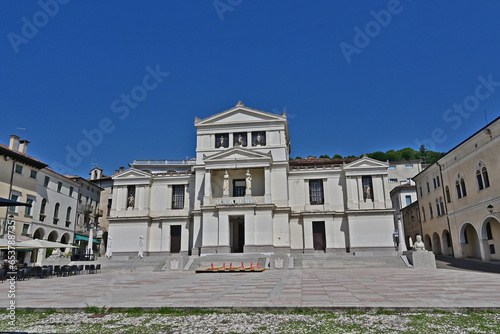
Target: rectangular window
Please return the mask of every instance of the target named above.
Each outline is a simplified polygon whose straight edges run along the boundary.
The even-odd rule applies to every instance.
[[[390,170],[395,170],[396,168],[396,166],[395,165],[391,165],[387,168]]]
[[[412,203],[411,196],[412,195],[406,195],[405,200],[406,198],[406,204],[407,206],[411,204]]]
[[[61,183],[63,182],[58,182],[57,191],[58,192],[60,193],[62,189],[63,184]]]
[[[251,137],[252,135],[252,146],[265,146],[266,144],[266,133],[263,131],[255,131],[257,132],[252,132]]]
[[[32,208],[31,206],[27,206],[26,205],[24,214],[27,216],[31,216]],[[28,204],[32,205],[34,201],[32,198],[28,198],[26,202]]]
[[[183,209],[184,207],[184,193],[185,195],[184,185],[173,185],[172,188],[172,209]]]
[[[420,195],[420,197],[423,197],[422,187],[419,187]]]
[[[370,176],[362,176],[363,196],[364,201],[366,202],[367,199],[371,199],[373,202],[373,192],[372,177]]]
[[[243,132],[241,133],[234,133],[233,136],[233,146],[236,147],[240,146],[241,147],[246,147],[247,145],[247,133]]]
[[[229,134],[225,133],[223,134],[217,134],[215,137],[215,148],[228,148],[229,146]]]
[[[430,193],[430,189],[429,182],[426,182],[427,189],[427,193]]]
[[[112,199],[108,199],[107,210],[107,216],[110,216],[110,212],[112,207]]]
[[[15,172],[18,174],[22,174],[23,172],[23,166],[21,165],[16,164],[15,168]]]
[[[406,167],[404,168],[409,169],[413,169],[414,168],[413,164],[408,164],[404,166]]]
[[[31,168],[30,174],[30,178],[36,179],[37,177],[37,171],[32,169]]]
[[[70,185],[69,193],[69,197],[72,197],[74,190],[75,189],[71,186]]]
[[[22,235],[26,235],[25,236],[29,235],[29,230],[30,224],[25,224],[27,223],[23,224]]]
[[[244,197],[246,192],[246,180],[242,179],[238,179],[240,180],[233,180],[233,197]]]
[[[389,179],[389,183],[397,183],[398,181],[398,179]]]
[[[9,207],[8,211],[13,212],[17,212],[15,213],[19,212],[17,210],[17,206],[9,206]],[[11,200],[14,201],[18,201],[18,200],[20,196],[16,194],[12,194],[11,196]]]
[[[44,187],[48,187],[50,181],[50,177],[46,176],[45,175],[44,183]]]
[[[323,180],[310,180],[309,182],[309,186],[310,204],[314,205],[317,204],[324,204],[324,195],[323,184]]]

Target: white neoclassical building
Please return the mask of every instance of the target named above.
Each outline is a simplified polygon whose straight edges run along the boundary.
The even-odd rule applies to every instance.
[[[195,255],[241,253],[293,253],[377,251],[394,251],[394,230],[392,205],[389,194],[388,171],[389,164],[365,157],[358,159],[315,159],[289,160],[290,144],[287,117],[249,108],[239,102],[235,107],[204,119],[195,119],[197,134],[196,158],[189,160],[135,160],[128,170],[115,174],[110,214],[108,218],[113,254],[136,255],[140,247],[145,255],[174,254]]]

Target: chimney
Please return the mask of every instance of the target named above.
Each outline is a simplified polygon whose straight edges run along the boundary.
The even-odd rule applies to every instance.
[[[30,142],[27,140],[20,140],[19,152],[22,153],[26,154],[27,153],[27,149],[28,145]]]
[[[124,167],[119,167],[120,172],[123,172],[124,171]]]
[[[13,151],[17,152],[19,148],[19,139],[21,138],[15,135],[11,135],[9,146],[9,149]]]
[[[118,174],[119,172],[119,170],[115,170],[115,173],[113,174]]]

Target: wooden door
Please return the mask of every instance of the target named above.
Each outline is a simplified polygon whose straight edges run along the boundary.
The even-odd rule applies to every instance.
[[[314,250],[323,251],[327,250],[326,249],[326,242],[325,227],[325,223],[323,222],[313,222],[313,244]]]
[[[170,249],[170,253],[179,253],[181,248],[181,226],[179,225],[174,225],[170,227],[170,234],[171,240]]]

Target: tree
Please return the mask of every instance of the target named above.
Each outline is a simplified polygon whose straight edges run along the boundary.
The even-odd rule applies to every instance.
[[[401,159],[401,155],[397,152],[394,150],[390,150],[386,152],[386,156],[387,160],[392,161],[400,161]]]
[[[295,159],[296,160],[304,159],[302,157],[298,156],[296,156]]]
[[[419,149],[420,159],[422,159],[424,163],[427,163],[428,159],[428,150],[426,149],[424,144],[422,144]]]
[[[418,159],[418,155],[416,151],[414,149],[410,148],[405,148],[398,151],[399,152],[401,156],[401,160],[414,160]]]
[[[387,159],[386,154],[384,152],[380,151],[378,151],[371,153],[367,154],[368,157],[374,159],[381,161],[386,161]]]
[[[331,158],[334,159],[342,159],[343,158],[340,154],[336,154]]]
[[[326,154],[320,155],[319,159],[320,158],[330,159],[329,155]]]

